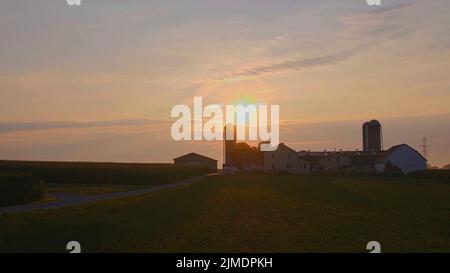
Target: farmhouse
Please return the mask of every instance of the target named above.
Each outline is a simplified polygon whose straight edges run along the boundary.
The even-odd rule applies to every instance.
[[[268,151],[264,152],[264,172],[273,172],[278,171],[293,173],[298,173],[298,163],[297,152],[287,146],[283,143],[280,143],[275,151]]]
[[[201,166],[210,168],[211,173],[212,172],[216,172],[217,170],[217,160],[208,157],[195,153],[188,153],[190,154],[183,155],[174,159],[174,164],[177,165],[184,165]]]

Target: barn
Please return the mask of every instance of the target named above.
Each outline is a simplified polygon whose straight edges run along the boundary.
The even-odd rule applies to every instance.
[[[414,171],[425,170],[426,168],[427,160],[416,150],[406,144],[402,144],[393,146],[388,150],[383,152],[378,158],[375,165],[375,169],[379,172],[384,172],[387,166],[398,167],[404,174],[409,173]]]
[[[208,157],[195,153],[190,153],[181,156],[174,159],[174,164],[177,165],[187,165],[198,166],[202,166],[210,168],[211,172],[217,172],[217,160]]]

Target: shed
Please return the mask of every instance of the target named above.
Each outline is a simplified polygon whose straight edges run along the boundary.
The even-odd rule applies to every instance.
[[[202,166],[210,168],[211,172],[216,172],[217,170],[217,160],[208,157],[195,153],[191,153],[180,156],[174,159],[174,164],[177,165],[187,165],[198,166]]]

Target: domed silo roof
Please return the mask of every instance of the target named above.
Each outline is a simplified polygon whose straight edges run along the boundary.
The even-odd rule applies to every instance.
[[[381,126],[380,122],[377,120],[374,119],[370,121],[369,124],[370,125],[376,125]]]

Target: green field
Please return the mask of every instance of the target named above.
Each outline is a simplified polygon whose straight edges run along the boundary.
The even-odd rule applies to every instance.
[[[433,181],[429,179],[335,176],[281,176],[259,175],[212,176],[190,185],[145,195],[61,209],[17,213],[0,216],[0,252],[47,252],[65,252],[66,242],[74,240],[79,241],[84,252],[110,251],[130,252],[366,252],[365,247],[368,241],[380,241],[383,252],[450,252],[450,183],[443,181]]]
[[[126,191],[146,188],[149,186],[143,185],[113,185],[105,184],[107,185],[100,184],[94,185],[96,184],[62,184],[52,183],[46,185],[46,193],[56,193],[60,194],[62,193],[84,195],[88,195],[108,193]]]
[[[100,184],[107,185],[156,185],[179,181],[183,179],[202,175],[208,173],[209,169],[200,167],[188,166],[182,166],[171,164],[126,163],[104,163],[82,162],[63,162],[17,161],[0,161],[0,172],[29,172],[42,179],[48,184],[87,184],[96,185]]]

